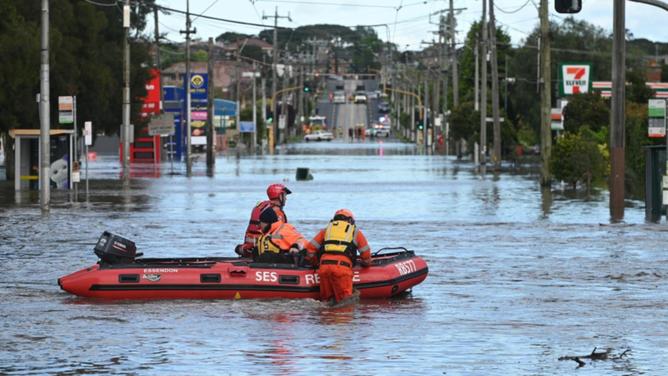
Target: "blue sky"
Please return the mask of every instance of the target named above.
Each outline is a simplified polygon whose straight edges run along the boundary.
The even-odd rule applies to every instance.
[[[389,25],[375,28],[382,40],[390,40],[398,45],[401,50],[422,48],[421,42],[432,40],[437,26],[429,23],[438,21],[437,17],[429,14],[449,7],[449,0],[252,0],[190,0],[190,10],[194,13],[203,13],[210,16],[262,24],[273,24],[273,19],[262,20],[263,15],[272,15],[277,6],[279,15],[290,15],[292,20],[280,19],[279,25],[292,28],[305,25],[322,23],[339,24],[348,26],[378,24]],[[497,25],[510,34],[514,45],[519,43],[538,23],[536,5],[540,0],[495,0]],[[626,12],[626,26],[634,35],[655,41],[668,42],[668,29],[664,25],[668,17],[668,12],[648,5],[627,1]],[[609,31],[612,31],[612,0],[583,0],[583,11],[573,17],[586,20]],[[193,17],[193,26],[197,28],[196,37],[207,39],[228,31],[257,34],[262,28],[238,25]],[[459,12],[457,30],[458,40],[462,41],[471,24],[482,16],[482,0],[454,0],[454,8],[464,8]],[[160,23],[161,32],[168,32],[168,39],[181,42],[184,38],[177,31],[185,29],[185,15],[173,14],[169,16],[161,16]],[[158,4],[172,8],[186,10],[186,0],[157,0]],[[566,16],[555,12],[550,0],[551,19],[558,19]],[[668,54],[668,50],[659,52]]]

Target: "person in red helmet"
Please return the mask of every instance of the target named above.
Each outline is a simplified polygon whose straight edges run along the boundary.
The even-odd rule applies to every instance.
[[[304,247],[306,241],[302,235],[291,225],[280,220],[272,208],[268,207],[260,214],[260,226],[263,233],[257,238],[255,247],[253,250],[253,260],[257,262],[276,263],[291,263],[295,262],[294,256],[298,254]]]
[[[262,230],[260,226],[260,214],[267,208],[272,208],[280,221],[287,223],[288,219],[283,209],[287,199],[287,194],[292,193],[284,184],[270,184],[267,189],[268,200],[258,202],[252,210],[249,222],[244,237],[244,243],[236,246],[235,252],[242,257],[251,257],[256,243],[256,239],[262,234]]]
[[[358,251],[360,253],[361,265],[367,268],[371,263],[371,251],[366,238],[362,232],[355,224],[353,213],[347,209],[341,209],[336,211],[334,216],[326,228],[321,230],[306,246],[308,259],[319,259],[319,265],[318,274],[320,282],[320,297],[322,301],[329,301],[333,299],[334,304],[340,303],[345,299],[353,296],[353,273],[352,268],[356,263]]]

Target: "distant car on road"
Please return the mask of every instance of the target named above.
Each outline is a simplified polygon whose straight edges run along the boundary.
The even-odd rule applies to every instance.
[[[384,113],[382,114],[388,113],[390,112],[390,108],[388,103],[384,102],[380,102],[378,105],[378,109],[379,113]]]
[[[362,92],[356,92],[354,96],[353,101],[356,104],[366,104],[367,102],[367,98],[366,93]]]
[[[333,101],[335,103],[346,103],[346,99],[345,92],[343,91],[336,91],[334,92]]]
[[[385,138],[389,137],[390,133],[390,127],[385,126],[381,126],[383,127],[376,128],[375,132],[375,136],[378,137],[385,137]]]
[[[331,132],[323,131],[319,130],[304,136],[304,141],[308,142],[311,141],[330,141],[333,139],[333,135]]]

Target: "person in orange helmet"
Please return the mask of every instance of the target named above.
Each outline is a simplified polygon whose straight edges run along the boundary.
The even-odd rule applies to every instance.
[[[347,209],[341,209],[336,211],[334,216],[326,228],[321,230],[306,246],[308,253],[307,258],[312,260],[316,257],[320,258],[318,273],[320,284],[320,300],[325,301],[333,300],[334,304],[339,303],[343,300],[353,295],[353,273],[352,268],[355,264],[359,251],[362,266],[367,267],[371,265],[371,251],[366,238],[362,232],[355,224],[353,213]]]
[[[286,223],[288,222],[287,217],[283,209],[287,199],[287,195],[292,192],[283,184],[270,184],[267,189],[268,200],[262,201],[257,203],[252,210],[250,219],[244,237],[244,243],[236,246],[235,252],[242,257],[251,257],[253,249],[256,243],[256,239],[262,234],[259,218],[260,214],[267,208],[271,207],[274,211],[280,220]]]
[[[301,250],[303,250],[306,242],[305,238],[291,225],[284,222],[278,217],[272,208],[266,208],[260,215],[260,226],[262,230],[262,234],[257,238],[255,247],[253,251],[253,260],[258,262],[277,263],[294,263],[294,255],[298,255]]]

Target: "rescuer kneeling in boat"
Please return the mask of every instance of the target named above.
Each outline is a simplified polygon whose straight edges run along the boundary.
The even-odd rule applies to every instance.
[[[269,199],[264,201],[258,202],[252,210],[248,226],[246,230],[243,244],[239,244],[235,249],[236,253],[243,257],[251,257],[257,238],[262,235],[262,229],[260,226],[260,215],[266,208],[272,208],[281,222],[288,223],[287,217],[283,209],[287,199],[287,195],[292,192],[282,184],[270,184],[267,189],[267,195]]]
[[[366,238],[355,224],[354,216],[349,209],[339,209],[326,228],[320,231],[306,246],[309,253],[309,258],[313,259],[316,252],[319,259],[319,266],[318,273],[320,284],[320,297],[322,301],[328,301],[333,298],[335,304],[353,295],[353,273],[352,268],[355,264],[359,251],[362,266],[367,267],[371,264],[371,251]]]
[[[260,226],[262,230],[262,235],[257,238],[256,245],[253,255],[254,261],[272,263],[293,263],[295,254],[296,256],[303,249],[306,241],[302,235],[291,225],[280,220],[275,211],[271,208],[267,208],[259,215]]]

